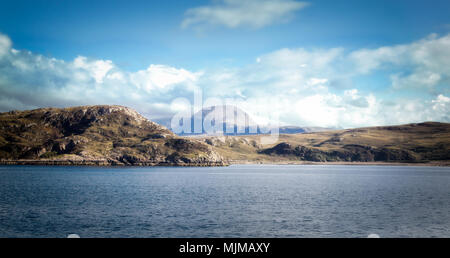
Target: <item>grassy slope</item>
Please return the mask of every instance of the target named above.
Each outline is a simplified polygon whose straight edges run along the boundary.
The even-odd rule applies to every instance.
[[[402,150],[407,152],[416,158],[416,162],[424,162],[436,160],[450,160],[450,124],[427,122],[429,123],[413,124],[397,126],[375,127],[353,129],[323,132],[288,135],[280,135],[278,142],[275,144],[264,146],[259,144],[260,136],[239,136],[217,137],[202,137],[203,140],[215,146],[218,152],[223,156],[231,161],[240,162],[246,160],[254,162],[282,162],[297,161],[300,159],[293,155],[270,155],[258,153],[261,151],[275,146],[280,143],[288,143],[293,146],[304,146],[316,150],[327,152],[335,151],[340,152],[345,151],[345,148],[352,145],[367,146],[377,149],[396,150]]]

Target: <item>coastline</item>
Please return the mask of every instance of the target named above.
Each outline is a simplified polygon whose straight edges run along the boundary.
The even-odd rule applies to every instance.
[[[24,165],[47,166],[83,166],[106,167],[153,167],[157,166],[186,167],[216,167],[227,166],[230,164],[219,162],[195,163],[184,163],[154,162],[139,162],[131,164],[120,163],[116,162],[112,162],[105,160],[0,160],[0,165]]]
[[[132,164],[116,163],[110,162],[106,160],[0,160],[0,165],[24,165],[47,166],[83,166],[106,167],[153,167],[157,166],[180,167],[223,167],[233,165],[310,165],[324,166],[328,165],[365,166],[420,166],[443,167],[450,167],[450,161],[441,161],[419,162],[415,163],[407,162],[324,162],[296,161],[295,160],[289,161],[266,161],[230,160],[226,163],[168,163],[162,162],[158,163],[152,162],[141,162]]]
[[[230,161],[230,165],[323,165],[337,165],[368,166],[431,166],[450,167],[450,161],[441,161],[419,162],[415,163],[407,162],[322,162],[300,161],[274,161],[276,162],[270,161],[239,161]]]

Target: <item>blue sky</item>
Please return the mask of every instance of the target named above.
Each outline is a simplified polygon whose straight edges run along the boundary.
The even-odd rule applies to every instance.
[[[3,42],[4,53],[0,60],[0,110],[84,104],[129,104],[152,119],[167,116],[177,111],[170,102],[177,97],[189,97],[193,83],[204,91],[204,96],[241,98],[249,103],[263,102],[270,97],[274,98],[272,108],[285,124],[349,127],[430,120],[449,122],[449,69],[446,57],[450,57],[449,43],[450,25],[450,0],[319,0],[303,1],[287,0],[117,1],[84,1],[0,0],[0,31]],[[300,109],[315,109],[318,113],[284,112],[287,107],[279,103]],[[265,109],[254,104],[255,113]],[[123,96],[122,90],[133,96]]]
[[[245,26],[234,28],[218,26],[199,32],[193,28],[183,29],[180,25],[183,21],[186,10],[193,7],[208,5],[211,1],[182,1],[178,0],[156,1],[112,1],[30,0],[2,0],[0,12],[0,31],[9,36],[13,40],[15,47],[67,60],[72,59],[81,54],[94,58],[111,60],[130,70],[146,68],[149,62],[180,66],[190,69],[199,69],[211,65],[220,65],[224,62],[233,62],[239,64],[250,62],[258,55],[282,48],[299,47],[313,48],[320,47],[345,47],[349,49],[399,44],[419,39],[431,33],[448,33],[450,29],[449,24],[450,2],[446,0],[421,1],[417,0],[312,0],[309,6],[297,12],[289,22],[282,22],[260,28]]]

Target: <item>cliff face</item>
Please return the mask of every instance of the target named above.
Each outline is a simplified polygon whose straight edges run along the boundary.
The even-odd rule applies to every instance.
[[[198,141],[178,137],[169,130],[145,118],[132,109],[120,106],[84,106],[63,109],[47,108],[25,111],[16,111],[0,113],[0,159],[2,164],[26,164],[97,165],[168,165],[191,166],[205,166],[226,165],[221,156],[214,151],[212,147]]]

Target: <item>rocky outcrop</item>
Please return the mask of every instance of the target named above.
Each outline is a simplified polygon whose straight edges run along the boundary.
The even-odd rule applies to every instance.
[[[147,166],[162,165],[185,166],[221,166],[227,164],[220,155],[216,153],[212,147],[194,139],[185,139],[177,136],[168,129],[148,120],[137,112],[129,108],[120,106],[84,106],[62,109],[48,108],[25,111],[14,111],[0,114],[0,164],[35,164],[58,165],[132,165]]]
[[[271,148],[261,150],[260,153],[270,155],[290,156],[294,156],[300,160],[304,161],[323,162],[337,162],[341,161],[352,162],[373,162],[377,161],[392,162],[417,162],[418,160],[414,153],[404,150],[384,148],[374,148],[369,146],[357,145],[345,145],[342,149],[336,150],[324,151],[319,149],[302,146],[293,146],[289,143],[283,142]]]

